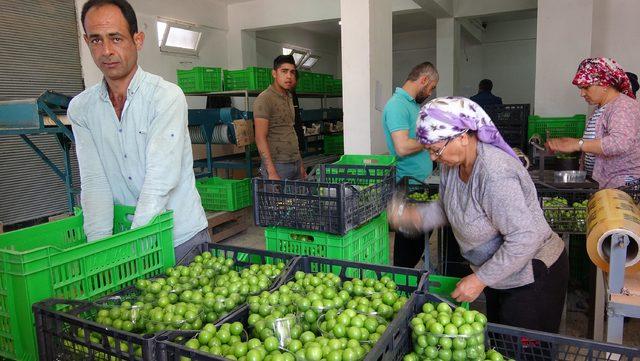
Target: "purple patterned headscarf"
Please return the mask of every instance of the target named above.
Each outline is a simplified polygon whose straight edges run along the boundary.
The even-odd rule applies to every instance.
[[[498,147],[510,155],[517,159],[515,152],[504,140],[486,112],[476,103],[464,97],[440,97],[432,100],[425,104],[420,110],[417,122],[417,138],[423,144],[428,145],[455,137],[468,130],[475,131],[479,141]]]

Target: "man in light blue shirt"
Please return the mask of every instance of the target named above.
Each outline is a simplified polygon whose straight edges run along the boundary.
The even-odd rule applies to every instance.
[[[89,88],[72,99],[68,112],[74,134],[81,178],[81,199],[84,215],[84,229],[89,242],[112,235],[113,204],[136,206],[132,227],[147,225],[158,213],[172,209],[174,218],[174,241],[176,259],[180,259],[193,245],[209,241],[207,222],[195,184],[191,144],[187,124],[187,106],[185,96],[177,86],[142,70],[137,64],[137,51],[142,48],[144,33],[138,32],[135,14],[132,7],[124,0],[90,0],[83,7],[81,19],[85,32],[84,38],[95,62],[104,75],[103,81]]]
[[[398,181],[407,176],[423,181],[431,174],[433,165],[429,153],[425,150],[423,145],[416,140],[416,122],[419,114],[420,104],[428,98],[437,85],[439,78],[436,68],[429,62],[424,62],[414,67],[408,76],[403,86],[398,88],[385,106],[383,113],[383,129],[390,154],[396,156],[397,162],[396,176]],[[413,237],[408,237],[396,231],[394,243],[394,265],[413,268],[419,260],[421,255],[424,251],[424,235],[417,235]]]

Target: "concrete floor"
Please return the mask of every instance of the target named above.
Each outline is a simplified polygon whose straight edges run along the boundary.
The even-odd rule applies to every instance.
[[[588,334],[588,319],[586,307],[588,307],[587,294],[583,291],[575,289],[570,289],[567,304],[567,318],[566,327],[561,333],[575,337],[586,338]],[[253,224],[253,218],[252,214],[246,221],[250,224],[247,230],[239,234],[229,238],[222,242],[223,244],[258,249],[265,249],[265,243],[264,228],[258,227]],[[640,319],[628,319],[624,326],[624,339],[623,344],[627,346],[640,347]],[[472,304],[472,308],[482,311],[484,310],[484,303],[482,295],[477,301]],[[431,242],[432,246],[431,254],[435,255],[435,242]],[[393,232],[391,235],[391,260],[393,249]],[[415,267],[421,267],[420,263]],[[606,332],[606,322],[605,324],[605,334]],[[434,256],[431,260],[435,260]]]

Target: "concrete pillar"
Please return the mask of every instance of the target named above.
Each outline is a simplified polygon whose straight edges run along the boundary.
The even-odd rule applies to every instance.
[[[227,49],[228,57],[227,69],[242,69],[248,66],[257,66],[256,40],[255,31],[243,30],[237,27],[228,30],[227,36]]]
[[[581,60],[591,56],[594,0],[538,0],[538,16],[536,50],[535,103],[533,111],[535,115],[546,116],[570,116],[576,114],[586,114],[588,107],[579,95],[578,90],[571,82]]]
[[[392,0],[340,0],[341,16],[341,31],[344,127],[345,139],[345,154],[379,154],[388,152],[384,140],[381,122],[383,108],[392,93]]]
[[[439,75],[439,81],[436,91],[436,96],[448,96],[457,95],[458,59],[458,55],[460,47],[460,24],[452,17],[447,18],[438,18],[436,21],[436,65]]]

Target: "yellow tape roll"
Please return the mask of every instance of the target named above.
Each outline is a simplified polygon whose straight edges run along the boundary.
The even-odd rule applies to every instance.
[[[622,191],[614,189],[604,189],[594,194],[588,204],[587,227],[587,240],[586,247],[590,258],[595,265],[607,272],[609,271],[609,259],[611,243],[611,236],[615,234],[624,234],[628,235],[630,243],[627,249],[627,258],[625,268],[625,273],[634,273],[640,271],[640,209],[636,206],[631,197]]]

